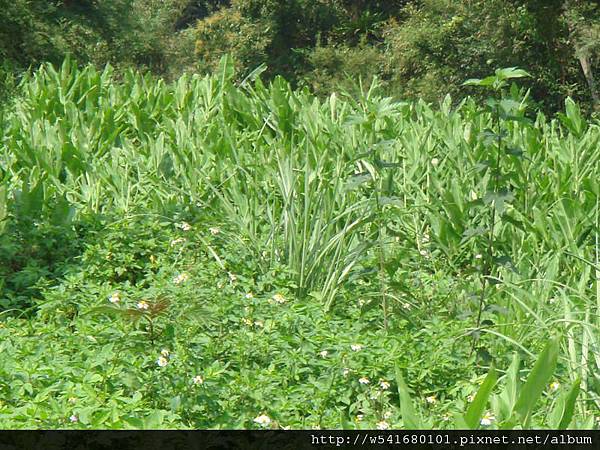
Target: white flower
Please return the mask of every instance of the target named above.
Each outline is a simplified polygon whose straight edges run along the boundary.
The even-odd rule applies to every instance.
[[[353,344],[350,346],[352,351],[358,352],[359,351],[363,348],[361,344]]]
[[[490,413],[491,412],[486,412],[482,418],[480,422],[480,424],[484,426],[490,426],[495,419],[495,416]]]
[[[140,310],[146,310],[149,308],[149,304],[145,300],[141,300],[141,301],[137,303],[137,308]]]
[[[551,298],[547,301],[551,304],[553,304],[557,302],[557,299],[553,297],[554,298]]]
[[[73,415],[70,416],[69,420],[74,423],[78,422],[79,420],[77,416],[73,414]]]
[[[364,419],[364,415],[363,414],[359,414],[356,416],[356,420],[358,421],[362,421]]]
[[[483,258],[482,254],[476,254],[475,257],[475,259],[481,259]]]
[[[384,419],[388,419],[392,417],[392,412],[390,411],[386,411],[383,415]]]
[[[164,367],[168,364],[168,360],[164,356],[160,356],[157,360],[157,365],[160,367]]]
[[[377,423],[377,429],[380,430],[385,430],[389,428],[389,424],[384,420]]]
[[[367,303],[366,300],[365,300],[361,298],[361,299],[358,300],[358,304],[360,308],[361,307],[365,305]]]
[[[560,385],[561,384],[557,381],[555,381],[550,384],[550,390],[553,392],[557,391],[559,389]]]
[[[271,420],[267,415],[263,414],[254,419],[254,422],[264,427],[268,426],[271,422]]]
[[[216,235],[220,233],[220,229],[215,227],[211,227],[210,229],[209,227],[209,231],[212,235]]]
[[[176,239],[175,239],[170,242],[170,246],[172,246],[172,247],[185,242],[186,241],[185,238],[178,238]]]
[[[193,384],[198,385],[203,384],[204,382],[203,378],[199,375],[193,377],[192,382],[193,380]]]
[[[380,380],[380,385],[381,389],[386,390],[390,388],[390,383],[384,380]]]
[[[411,308],[411,305],[409,304],[410,303],[404,302],[402,306],[403,306],[403,308],[407,310]]]
[[[273,301],[279,304],[282,304],[286,302],[286,301],[285,297],[281,294],[279,293],[275,293],[277,294],[273,295],[272,300]]]
[[[258,320],[254,322],[254,324],[256,327],[260,327],[260,328],[264,327],[264,325],[263,321]]]
[[[365,385],[370,383],[370,380],[366,377],[362,377],[358,380],[360,384],[365,384]]]
[[[322,351],[318,354],[323,358],[327,357],[328,353],[327,349]]]
[[[342,375],[345,377],[347,377],[350,372],[350,369],[348,368],[344,368],[342,371]]]
[[[189,275],[186,273],[182,273],[173,278],[173,282],[178,285],[188,280],[189,279]]]
[[[250,300],[254,298],[254,296],[252,292],[249,292],[245,294],[245,299],[246,299]]]
[[[472,201],[476,201],[478,198],[477,194],[473,191],[471,191],[470,194],[470,198]]]
[[[424,233],[422,237],[422,242],[425,243],[429,242],[430,238],[430,236],[426,233]]]
[[[248,326],[251,326],[253,324],[252,320],[251,320],[248,318],[242,318],[242,323],[243,323]]]
[[[189,223],[185,222],[183,222],[180,227],[183,231],[189,231],[193,228],[192,227]]]
[[[165,349],[162,349],[161,352],[160,352],[163,357],[168,358],[170,354],[169,350]]]
[[[426,397],[426,402],[430,404],[434,404],[437,403],[437,399],[435,395],[430,396]]]
[[[431,165],[435,167],[438,166],[439,162],[439,159],[437,158],[432,158],[431,163]]]
[[[426,257],[427,257],[428,254],[426,250],[422,249],[424,250],[420,250],[420,252],[419,252],[421,256]]]
[[[114,304],[115,304],[119,303],[121,299],[120,296],[119,292],[115,292],[109,297],[109,301]]]
[[[475,395],[474,394],[470,394],[467,398],[467,402],[472,403],[475,397]]]

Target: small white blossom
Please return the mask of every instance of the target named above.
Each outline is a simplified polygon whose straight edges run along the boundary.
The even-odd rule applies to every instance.
[[[179,244],[181,244],[185,242],[186,241],[185,238],[179,238],[175,239],[170,242],[170,246],[173,247]]]
[[[425,257],[429,256],[428,255],[427,251],[423,249],[424,250],[420,250],[420,252],[419,252],[421,256]]]
[[[360,414],[356,415],[356,420],[358,421],[362,421],[364,419],[364,415],[363,414]]]
[[[384,419],[390,419],[392,416],[392,412],[390,411],[385,411],[383,415]]]
[[[79,418],[74,414],[70,416],[69,420],[73,423],[75,423],[79,421]]]
[[[404,302],[402,306],[403,306],[404,309],[408,310],[412,307],[411,306],[409,303],[405,302]]]
[[[365,385],[370,383],[370,380],[366,377],[362,377],[358,380],[360,384],[365,384]]]
[[[486,426],[490,426],[495,419],[495,416],[490,413],[491,412],[486,412],[482,418],[480,422],[481,425]]]
[[[178,285],[181,284],[189,279],[189,275],[186,273],[182,273],[178,275],[173,279],[174,284]]]
[[[271,422],[271,420],[267,415],[263,414],[254,419],[254,422],[264,427],[268,426]]]
[[[245,299],[250,300],[254,298],[254,296],[252,292],[249,292],[245,294]]]
[[[160,367],[164,367],[168,364],[168,360],[164,356],[160,356],[157,360],[157,365]]]
[[[114,304],[118,304],[120,301],[121,300],[119,292],[115,292],[109,297],[109,301]]]
[[[476,201],[478,198],[477,194],[473,191],[471,191],[470,194],[470,198],[472,201]]]
[[[144,300],[141,300],[141,301],[137,303],[137,308],[140,310],[148,310],[149,306],[148,302]]]
[[[342,371],[342,375],[345,377],[347,377],[349,375],[350,371],[350,369],[348,368],[344,368]]]
[[[470,394],[467,398],[467,402],[472,403],[475,397],[475,395],[474,394]]]
[[[424,243],[428,243],[430,240],[430,236],[426,233],[424,233],[422,237],[422,242]]]
[[[351,347],[351,350],[356,352],[361,351],[363,347],[362,346],[361,344],[353,344],[349,347]]]
[[[209,227],[209,231],[212,235],[216,235],[220,233],[220,229],[215,227],[211,227],[210,229]]]
[[[386,390],[390,388],[390,383],[384,380],[380,380],[380,386],[382,390]]]
[[[193,384],[198,385],[202,384],[204,383],[204,379],[199,375],[193,377],[192,382],[193,380]]]
[[[272,300],[273,301],[279,304],[282,304],[286,302],[286,301],[285,297],[281,294],[279,293],[275,293],[277,294],[273,295]]]
[[[264,327],[264,322],[259,320],[255,321],[254,324],[255,326],[260,328]]]
[[[550,384],[550,390],[553,392],[557,391],[560,387],[560,383],[557,381],[555,381]]]
[[[324,350],[319,353],[319,355],[323,358],[324,358],[328,356],[328,351],[326,350]]]
[[[385,430],[389,429],[389,423],[384,420],[377,423],[377,429],[380,430]]]
[[[435,404],[437,403],[437,399],[435,395],[430,396],[426,397],[426,402],[430,404]]]
[[[185,222],[183,222],[180,226],[180,228],[184,231],[189,231],[193,228],[192,227],[189,223]]]
[[[431,163],[431,165],[435,167],[438,166],[439,162],[439,159],[437,158],[432,158]]]
[[[483,255],[481,254],[476,254],[475,257],[475,259],[482,259],[483,257]]]

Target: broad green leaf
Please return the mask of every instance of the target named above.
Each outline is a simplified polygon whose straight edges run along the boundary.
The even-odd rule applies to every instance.
[[[547,344],[537,360],[520,392],[518,399],[514,408],[514,412],[520,419],[524,427],[527,427],[535,406],[553,374],[556,367],[559,349],[559,337],[553,337]]]
[[[487,405],[491,393],[497,382],[497,373],[494,367],[492,366],[484,381],[466,412],[465,417],[465,421],[469,428],[474,429],[478,428],[479,424]]]
[[[574,414],[577,397],[578,397],[580,390],[581,379],[577,378],[569,390],[565,392],[557,399],[556,404],[553,410],[550,414],[551,420],[551,425],[557,429],[563,430],[568,428],[572,420]]]
[[[415,409],[408,389],[403,378],[400,367],[396,365],[395,370],[396,379],[398,387],[398,392],[400,400],[400,408],[405,427],[408,429],[422,429],[422,421]]]

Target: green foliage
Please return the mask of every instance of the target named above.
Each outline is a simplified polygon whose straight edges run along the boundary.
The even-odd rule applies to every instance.
[[[481,77],[488,72],[490,66],[517,66],[526,67],[533,77],[528,85],[532,91],[532,97],[548,110],[557,111],[567,95],[588,102],[590,97],[575,54],[575,49],[569,46],[569,33],[565,16],[559,2],[479,1],[460,2],[441,0],[427,0],[418,7],[406,8],[406,20],[387,30],[387,38],[391,76],[390,89],[400,97],[420,97],[432,101],[440,100],[446,93],[462,97],[467,91],[460,86],[465,76]]]
[[[491,78],[468,83],[492,85],[505,92],[481,106],[469,99],[454,107],[449,96],[435,108],[425,102],[399,103],[379,95],[375,84],[356,97],[316,99],[307,89],[295,90],[280,77],[265,85],[256,72],[238,84],[231,60],[222,59],[218,76],[184,76],[171,83],[131,71],[116,76],[113,69],[79,68],[67,60],[59,69],[49,65],[24,78],[18,89],[21,101],[9,104],[2,119],[0,212],[3,216],[0,249],[3,310],[0,316],[0,424],[6,428],[146,428],[258,428],[257,418],[267,414],[270,428],[476,427],[593,428],[600,400],[598,378],[598,226],[600,219],[597,184],[600,126],[586,119],[571,100],[558,120],[526,113],[525,92],[507,83],[524,72],[502,68]],[[481,308],[481,273],[490,280]],[[492,229],[494,258],[484,258]],[[484,267],[486,261],[494,263],[493,276]]]

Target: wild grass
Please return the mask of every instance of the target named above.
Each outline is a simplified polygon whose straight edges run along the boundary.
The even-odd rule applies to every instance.
[[[558,369],[566,383],[582,380],[576,407],[576,426],[590,426],[600,407],[600,310],[599,199],[600,124],[584,119],[575,103],[567,99],[565,112],[554,119],[526,110],[526,98],[514,89],[510,95],[522,120],[502,123],[503,161],[501,181],[495,176],[486,133],[497,129],[494,115],[467,98],[455,106],[448,97],[440,106],[390,101],[373,88],[358,99],[335,94],[320,102],[306,90],[295,91],[280,77],[267,86],[256,76],[236,86],[226,59],[219,76],[185,76],[171,84],[131,72],[118,81],[109,67],[102,71],[66,62],[60,69],[47,64],[21,82],[19,94],[2,118],[3,136],[0,149],[0,226],[7,234],[10,222],[31,228],[43,223],[67,228],[86,218],[104,216],[128,218],[143,215],[180,220],[185,217],[208,216],[224,224],[232,241],[245,248],[257,274],[266,274],[277,266],[290,272],[295,302],[320,302],[326,312],[363,297],[382,307],[381,322],[387,328],[421,310],[444,316],[441,321],[462,321],[464,333],[456,339],[473,342],[479,363],[488,368],[490,354],[506,362],[514,351],[531,360],[553,335],[561,335]],[[433,280],[441,273],[447,281],[443,300],[434,292],[426,301],[412,282],[422,271]],[[21,297],[4,297],[5,309],[27,308]],[[224,273],[233,263],[209,246]],[[479,303],[483,273],[488,284],[483,303]],[[487,257],[489,239],[493,239],[494,260]],[[515,369],[500,379],[515,378]],[[498,217],[488,215],[491,204]]]

